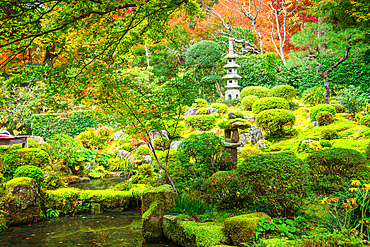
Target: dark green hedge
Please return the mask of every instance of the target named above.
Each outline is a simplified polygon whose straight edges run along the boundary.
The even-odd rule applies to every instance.
[[[43,114],[38,114],[32,115],[31,120],[31,125],[32,135],[36,136],[40,136],[47,139],[56,134],[65,134],[73,137],[84,131],[88,128],[94,128],[105,125],[115,127],[117,126],[117,123],[113,117],[99,114],[95,111],[75,111],[75,112],[59,114],[55,113]]]

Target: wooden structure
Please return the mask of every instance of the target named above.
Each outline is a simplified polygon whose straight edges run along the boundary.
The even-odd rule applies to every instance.
[[[28,148],[28,136],[0,136],[0,145],[9,145],[18,144],[22,144],[22,148]]]

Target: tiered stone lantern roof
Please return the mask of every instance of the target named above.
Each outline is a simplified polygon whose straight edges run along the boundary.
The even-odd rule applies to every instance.
[[[230,36],[229,41],[229,53],[224,57],[227,59],[227,63],[223,68],[227,69],[227,74],[222,78],[226,80],[226,82],[227,82],[225,87],[226,89],[225,96],[225,100],[231,100],[238,99],[240,98],[240,94],[238,82],[238,79],[243,78],[237,74],[237,69],[240,68],[240,65],[236,64],[236,58],[239,56],[236,54],[234,54],[232,41],[234,40]]]

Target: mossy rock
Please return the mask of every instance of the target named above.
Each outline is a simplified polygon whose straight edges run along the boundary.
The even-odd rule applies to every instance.
[[[223,246],[230,243],[229,239],[225,236],[223,231],[223,227],[221,223],[212,222],[200,223],[189,221],[186,216],[180,215],[176,216],[166,215],[163,220],[163,231],[165,236],[172,241],[182,246],[187,247],[202,247],[219,246]]]
[[[6,154],[3,161],[5,166],[9,167],[12,171],[21,166],[27,165],[31,165],[39,167],[44,167],[50,164],[50,158],[49,154],[42,150],[38,148],[24,148],[22,149],[12,150]]]
[[[256,234],[260,219],[264,218],[269,221],[272,218],[264,213],[257,212],[256,213],[246,214],[229,218],[224,221],[225,229],[225,235],[231,238],[233,244],[238,246],[242,246],[241,243],[248,243]]]
[[[163,221],[163,217],[173,206],[175,201],[174,198],[174,193],[169,185],[163,185],[156,188],[150,189],[146,191],[142,194],[142,233],[144,238],[148,240],[159,240],[164,238],[162,227]]]
[[[100,214],[104,212],[104,208],[101,204],[97,203],[91,203],[91,213],[94,214]]]
[[[1,198],[0,207],[2,210],[0,218],[4,218],[8,225],[15,225],[28,223],[42,219],[42,215],[40,206],[40,202],[38,192],[38,187],[37,183],[34,179],[26,177],[19,177],[11,180],[6,183],[6,191],[7,195]]]

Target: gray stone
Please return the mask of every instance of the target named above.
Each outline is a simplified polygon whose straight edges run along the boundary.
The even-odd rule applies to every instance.
[[[252,123],[256,122],[255,121],[255,115],[250,115],[252,116],[245,115],[244,118]]]
[[[318,121],[314,121],[313,120],[312,125],[317,127],[320,126],[319,122]]]
[[[257,128],[259,127],[253,126],[249,129],[249,131],[251,136],[251,140],[250,141],[252,146],[256,144],[260,140],[265,140],[265,138],[263,137],[261,129]]]
[[[184,115],[184,117],[195,115],[199,115],[198,109],[196,108],[190,108]]]
[[[220,110],[215,108],[207,108],[207,114],[209,115],[213,113],[220,113]]]
[[[240,135],[239,139],[241,143],[242,146],[246,146],[248,142],[250,142],[252,136],[248,133],[244,133]]]
[[[117,154],[116,159],[122,159],[120,160],[131,159],[133,157],[134,157],[131,153],[131,152],[124,150],[119,150],[119,152]]]
[[[119,132],[121,131],[114,133],[111,139],[114,140],[123,139],[127,138],[127,137],[124,132]]]
[[[152,157],[150,155],[146,155],[142,157],[143,161],[142,162],[146,164],[151,164],[152,162]]]
[[[183,142],[181,141],[175,141],[171,143],[170,148],[171,149],[178,149],[179,145]]]
[[[142,197],[142,233],[144,238],[148,240],[154,239],[157,240],[164,238],[162,227],[164,215],[171,209],[175,202],[174,193],[169,185],[162,185],[162,186],[152,189],[143,192]]]
[[[13,225],[29,223],[42,219],[42,216],[40,204],[40,200],[38,194],[38,187],[37,183],[34,179],[26,177],[19,177],[11,180],[7,182],[6,187],[6,191],[7,195],[3,198],[4,202],[0,202],[0,206],[2,210],[0,213],[0,218],[4,218],[8,225]]]
[[[228,142],[224,141],[224,144],[226,148],[233,148],[237,149],[236,148],[241,146],[242,145],[240,141],[236,143],[230,142]]]

